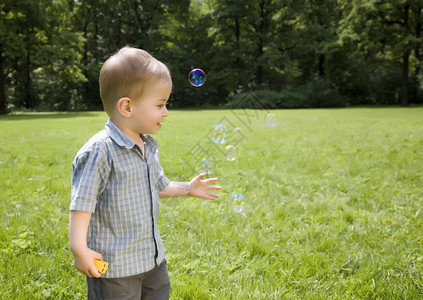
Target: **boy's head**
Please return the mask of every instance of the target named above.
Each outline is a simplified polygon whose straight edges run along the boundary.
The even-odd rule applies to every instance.
[[[125,46],[116,53],[107,59],[101,68],[99,80],[100,90],[100,94],[103,104],[105,110],[110,116],[116,107],[116,105],[120,99],[125,97],[129,98],[133,101],[140,99],[143,94],[146,85],[160,79],[168,80],[171,84],[171,78],[170,73],[166,65],[156,59],[147,52],[143,50],[127,46]]]

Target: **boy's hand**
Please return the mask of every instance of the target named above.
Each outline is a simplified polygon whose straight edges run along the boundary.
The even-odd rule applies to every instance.
[[[86,243],[87,237],[87,231],[89,224],[91,216],[91,212],[77,211],[72,210],[70,214],[69,225],[69,232],[70,248],[73,253],[75,258],[74,265],[80,272],[90,277],[94,277],[99,278],[101,275],[95,267],[94,263],[94,259],[102,259],[102,255],[88,248]]]
[[[94,277],[98,278],[102,275],[97,270],[94,264],[94,260],[97,259],[102,260],[102,255],[88,248],[84,248],[86,249],[81,249],[78,253],[74,253],[75,260],[74,262],[74,266],[82,273],[89,277]]]
[[[218,178],[213,178],[202,180],[200,180],[208,174],[205,172],[193,178],[189,183],[189,195],[196,197],[207,199],[214,200],[219,197],[219,195],[209,192],[209,190],[221,190],[221,186],[213,186],[208,184],[218,181]]]

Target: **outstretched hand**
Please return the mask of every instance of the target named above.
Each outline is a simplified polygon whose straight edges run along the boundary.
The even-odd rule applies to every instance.
[[[212,190],[221,190],[221,186],[218,186],[208,185],[214,182],[218,181],[218,178],[213,178],[202,180],[207,174],[206,172],[199,175],[198,175],[192,179],[189,183],[189,193],[191,196],[212,200],[216,200],[214,199],[219,198],[219,195],[218,195],[208,191]]]

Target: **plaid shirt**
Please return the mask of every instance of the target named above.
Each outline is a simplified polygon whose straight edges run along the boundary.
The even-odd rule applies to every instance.
[[[73,163],[72,185],[70,210],[83,211],[92,213],[87,235],[87,243],[88,247],[102,254],[104,260],[109,261],[109,270],[101,277],[106,278],[119,278],[144,273],[154,268],[155,264],[159,265],[164,259],[164,247],[157,226],[160,212],[158,192],[162,190],[170,183],[164,174],[159,162],[158,145],[155,139],[148,135],[141,135],[145,145],[145,161],[140,147],[120,131],[109,118],[104,129],[90,139],[77,154]]]

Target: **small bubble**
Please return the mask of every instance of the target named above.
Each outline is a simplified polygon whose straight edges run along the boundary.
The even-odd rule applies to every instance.
[[[276,115],[273,113],[269,113],[267,114],[266,114],[265,118],[265,122],[267,127],[276,127],[277,123]]]
[[[188,76],[188,81],[189,79],[190,84],[196,87],[200,87],[201,86],[205,83],[206,79],[206,75],[204,71],[200,69],[197,68],[192,70],[191,71]]]
[[[242,194],[238,193],[237,193],[232,196],[232,210],[235,212],[239,213],[243,213],[245,209],[245,198]]]
[[[224,144],[226,141],[225,135],[227,131],[227,127],[223,124],[217,124],[213,126],[211,138],[212,141],[217,144]]]
[[[238,151],[236,147],[232,145],[229,145],[225,148],[226,152],[226,157],[228,161],[234,161],[236,159],[238,155]]]

